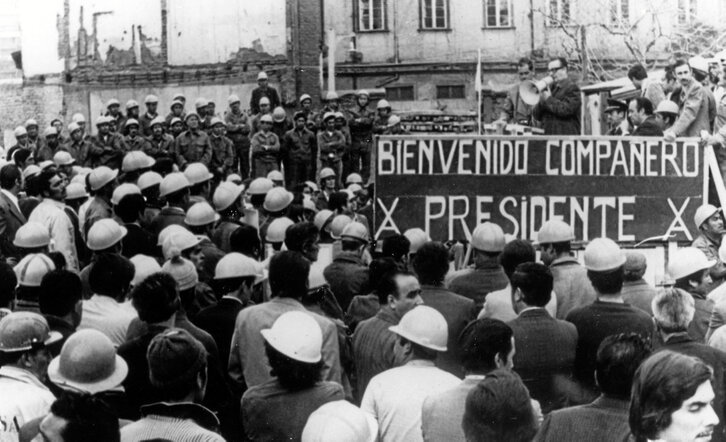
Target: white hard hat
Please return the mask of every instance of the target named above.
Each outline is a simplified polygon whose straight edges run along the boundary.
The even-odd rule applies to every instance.
[[[100,116],[96,119],[95,124],[97,127],[102,125],[105,124],[109,124],[113,119],[112,117],[104,116]]]
[[[230,207],[240,197],[243,188],[231,182],[222,182],[217,187],[213,195],[213,203],[216,211],[222,211]]]
[[[202,226],[214,223],[220,219],[220,215],[216,213],[213,207],[205,201],[193,204],[187,211],[184,221],[188,226]]]
[[[284,187],[276,187],[267,192],[264,200],[263,207],[267,212],[278,212],[283,210],[290,205],[294,198],[293,194],[285,189]]]
[[[269,243],[280,243],[284,242],[286,235],[286,230],[292,225],[294,225],[294,221],[286,217],[281,217],[273,220],[269,225],[266,234],[265,241]]]
[[[319,180],[324,180],[331,177],[335,177],[336,175],[334,171],[330,168],[325,168],[321,169]]]
[[[472,234],[471,243],[475,249],[486,252],[500,252],[504,249],[505,243],[504,233],[500,226],[490,222],[486,222],[476,227]]]
[[[671,278],[678,280],[702,270],[708,269],[716,264],[717,260],[709,260],[701,250],[694,247],[686,247],[678,250],[670,257],[667,271]]]
[[[138,170],[152,167],[155,164],[156,160],[140,150],[128,152],[124,157],[122,163],[122,172],[132,172]]]
[[[135,268],[135,272],[134,277],[131,283],[132,286],[136,286],[145,280],[150,275],[161,271],[161,267],[156,259],[152,257],[140,254],[138,254],[129,259]]]
[[[301,103],[306,100],[311,100],[312,102],[312,97],[308,94],[302,94],[299,99],[300,104]]]
[[[268,75],[263,71],[262,71],[258,73],[257,80],[266,80],[268,79]]]
[[[589,270],[603,272],[614,270],[623,265],[626,261],[626,257],[618,245],[612,239],[602,237],[596,238],[587,245],[584,252],[584,265]]]
[[[171,224],[160,231],[158,235],[157,245],[159,246],[163,245],[167,238],[173,234],[185,231],[190,232],[186,228],[180,225],[176,224]]]
[[[155,185],[159,185],[163,180],[162,176],[156,172],[152,171],[148,171],[139,176],[137,182],[137,186],[142,190],[144,190]]]
[[[53,162],[58,166],[71,165],[75,163],[75,160],[69,152],[65,151],[59,151],[54,154],[53,158]]]
[[[55,270],[55,266],[52,260],[47,255],[40,253],[26,255],[14,268],[17,279],[20,286],[33,287],[39,287],[44,276],[51,271]]]
[[[147,95],[144,100],[145,104],[154,103],[158,103],[158,101],[159,101],[157,96],[153,95],[149,94],[151,95]]]
[[[241,176],[240,175],[235,173],[231,173],[226,177],[225,181],[230,182],[232,182],[238,185],[241,184],[242,180]]]
[[[118,170],[113,168],[113,170],[106,166],[100,166],[95,168],[91,171],[88,180],[92,191],[98,190],[114,180],[115,180],[118,175]]]
[[[222,279],[246,277],[254,276],[258,278],[260,274],[257,261],[247,256],[237,252],[231,252],[222,257],[218,262],[215,268],[215,274],[214,279]]]
[[[152,128],[156,125],[162,125],[162,127],[163,127],[165,123],[165,119],[163,117],[159,116],[158,116],[151,120],[149,127]]]
[[[191,185],[195,185],[209,180],[213,178],[214,176],[203,163],[196,162],[188,164],[188,165],[184,171],[184,174]]]
[[[175,192],[188,188],[190,184],[188,180],[184,174],[180,172],[176,172],[168,174],[164,177],[160,185],[160,196],[166,196]]]
[[[554,218],[547,221],[542,225],[537,234],[537,244],[548,244],[573,241],[575,238],[573,230],[570,225],[559,219]]]
[[[390,108],[391,108],[391,106],[389,102],[385,99],[382,99],[378,101],[377,105],[377,109]]]
[[[185,95],[182,93],[176,93],[172,98],[172,100],[178,100],[185,101],[186,99]]]
[[[266,178],[274,182],[275,181],[283,181],[284,177],[282,173],[278,170],[273,170],[268,173],[268,174]]]
[[[354,442],[376,442],[378,433],[378,425],[376,420],[369,414],[349,402],[342,400],[325,403],[312,413],[309,417],[302,433],[301,442],[335,442],[339,441]]]
[[[109,218],[105,218],[97,221],[92,225],[88,232],[86,242],[89,249],[93,251],[98,251],[107,249],[113,246],[123,239],[128,232],[126,228],[118,224],[115,220]]]
[[[58,135],[58,132],[56,128],[52,126],[48,126],[50,127],[45,128],[43,134],[44,137],[47,137],[53,135]]]
[[[138,127],[139,125],[140,127],[139,121],[133,118],[129,118],[129,119],[125,121],[124,126],[128,128],[130,126],[134,125]]]
[[[333,91],[329,91],[326,93],[325,100],[329,101],[332,100],[336,100],[339,98],[337,92]]]
[[[262,177],[261,178],[257,178],[252,181],[249,186],[248,191],[249,195],[263,195],[268,193],[275,186],[271,179],[266,178]]]
[[[390,116],[387,123],[387,127],[392,127],[400,123],[401,121],[400,117],[397,115],[393,115],[391,116]]]
[[[260,123],[273,123],[273,119],[271,115],[269,114],[265,114],[260,117]]]
[[[402,234],[409,240],[410,244],[409,253],[415,253],[426,243],[431,241],[431,238],[427,235],[425,231],[420,228],[410,228]]]
[[[368,96],[370,95],[368,91],[364,89],[361,89],[357,91],[356,95],[359,96]]]
[[[314,218],[313,222],[320,232],[326,225],[331,219],[335,215],[332,211],[327,209],[323,209],[316,214]]]
[[[31,126],[38,126],[38,124],[36,120],[31,118],[26,121],[25,124],[26,129]]]
[[[70,182],[66,187],[66,196],[65,200],[72,200],[87,197],[89,196],[86,189],[85,185],[78,182]]]
[[[184,230],[174,231],[166,237],[162,245],[162,251],[164,259],[170,259],[184,251],[196,246],[201,242],[201,238],[197,236],[185,229]]]
[[[656,109],[654,113],[668,113],[676,115],[680,114],[679,113],[679,105],[674,102],[670,100],[661,100]]]
[[[31,164],[24,169],[22,175],[24,179],[27,179],[32,176],[37,175],[41,173],[41,170],[39,166],[34,164]]]
[[[340,214],[333,218],[329,225],[329,230],[332,238],[336,239],[340,239],[342,233],[345,227],[353,221],[350,217],[346,215]]]
[[[266,342],[276,350],[289,358],[305,363],[318,363],[321,359],[321,353],[323,336],[319,325],[310,314],[299,311],[292,311],[281,314],[273,324],[271,328],[261,330],[262,335]]]
[[[218,117],[213,117],[210,121],[210,127],[213,127],[217,125],[221,125],[226,127],[226,123],[221,119]]]
[[[69,135],[76,131],[81,129],[80,125],[77,125],[79,124],[75,122],[71,122],[68,126]]]
[[[312,211],[316,213],[318,212],[317,208],[311,198],[306,197],[302,199],[304,200],[302,205],[304,210],[308,210]]]
[[[118,205],[121,201],[126,195],[135,194],[141,194],[141,191],[137,185],[130,183],[123,183],[115,188],[112,194],[111,201],[112,205]]]
[[[279,123],[285,121],[287,115],[283,107],[279,106],[274,109],[272,114],[273,120],[274,122],[278,122]]]
[[[72,121],[78,123],[83,122],[85,123],[86,121],[85,116],[81,113],[77,113],[72,116]]]
[[[698,56],[694,56],[689,59],[688,63],[690,67],[695,70],[698,70],[704,73],[708,73],[709,69],[708,62],[704,57]]]
[[[50,233],[48,227],[38,222],[30,221],[19,227],[15,234],[15,237],[12,244],[17,247],[26,248],[30,249],[33,248],[45,247],[50,244]]]
[[[361,175],[357,173],[350,173],[346,179],[346,184],[362,184],[363,182]]]
[[[241,102],[241,101],[238,95],[234,94],[232,94],[227,98],[228,105],[231,105],[235,103]]]
[[[24,135],[27,135],[27,131],[25,127],[23,126],[19,126],[14,129],[14,136],[17,138]]]
[[[51,166],[54,166],[54,162],[51,160],[46,160],[39,163],[39,166],[41,170],[42,171],[46,169]]]
[[[417,344],[430,349],[441,352],[447,351],[448,327],[446,320],[443,315],[434,308],[420,304],[405,314],[397,325],[389,327],[389,330],[410,341]]]
[[[326,121],[330,119],[335,119],[335,113],[333,112],[326,112],[323,117],[323,121]]]
[[[135,100],[131,99],[126,102],[126,108],[127,110],[139,106],[137,102]]]
[[[106,105],[106,108],[108,108],[112,106],[120,106],[120,103],[118,99],[113,98],[109,100]]]
[[[199,108],[207,106],[209,103],[210,102],[206,99],[202,97],[200,97],[195,100],[195,108]]]
[[[710,204],[706,204],[697,208],[696,212],[694,216],[694,222],[697,228],[700,229],[701,225],[707,220],[717,213],[718,213],[722,210]]]
[[[319,188],[317,184],[312,181],[305,181],[304,185],[305,184],[308,187],[314,192],[320,191],[319,190]]]
[[[369,235],[368,228],[363,224],[359,222],[354,221],[346,225],[341,234],[341,238],[350,238],[361,241],[365,243],[369,242]]]

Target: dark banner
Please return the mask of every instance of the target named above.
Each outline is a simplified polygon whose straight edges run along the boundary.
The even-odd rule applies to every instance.
[[[588,241],[596,237],[606,236],[622,243],[638,242],[655,237],[672,241],[690,241],[698,235],[692,221],[696,208],[701,205],[706,191],[703,149],[694,138],[670,143],[650,138],[544,137],[389,136],[378,138],[376,148],[376,185],[375,226],[377,238],[416,227],[424,229],[435,240],[459,239],[467,241],[477,225],[486,221],[497,223],[504,231],[518,238],[536,240],[536,233],[544,221],[557,216],[573,226],[578,241]]]

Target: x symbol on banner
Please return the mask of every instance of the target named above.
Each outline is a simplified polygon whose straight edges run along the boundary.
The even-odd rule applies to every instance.
[[[384,214],[384,218],[375,235],[375,238],[378,238],[380,234],[383,230],[392,230],[397,233],[401,233],[400,232],[392,217],[393,213],[395,210],[400,198],[396,197],[393,202],[390,209],[386,208],[386,207],[380,198],[377,198],[377,201]]]
[[[668,203],[672,211],[675,216],[664,236],[669,236],[672,231],[681,231],[685,234],[689,241],[693,240],[692,236],[685,222],[682,217],[690,201],[690,197],[689,196],[678,210],[671,199],[672,198],[668,198]]]

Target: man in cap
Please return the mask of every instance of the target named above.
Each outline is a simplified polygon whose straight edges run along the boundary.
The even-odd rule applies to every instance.
[[[210,101],[203,97],[199,97],[195,102],[195,108],[200,120],[199,126],[202,130],[206,132],[210,129],[209,125],[211,118],[209,111],[210,107]]]
[[[38,303],[40,312],[46,319],[51,329],[60,333],[64,337],[60,343],[64,343],[67,338],[76,331],[81,319],[82,283],[78,275],[70,271],[57,269],[46,273],[41,281]],[[56,356],[60,349],[60,344],[51,349]]]
[[[367,226],[357,222],[352,222],[343,229],[341,236],[342,251],[324,271],[325,278],[342,309],[346,312],[353,297],[369,293],[368,268],[363,261],[362,257],[368,245],[369,237]]]
[[[661,83],[653,80],[649,80],[647,72],[643,65],[638,63],[631,67],[628,72],[628,77],[640,94],[640,97],[648,99],[652,103],[652,107],[656,108],[661,101],[665,99],[665,93]]]
[[[295,189],[297,185],[314,177],[314,168],[313,152],[317,151],[316,142],[316,137],[314,133],[306,127],[307,119],[303,112],[296,112],[293,119],[294,128],[288,131],[284,136],[282,145],[284,155],[287,159],[286,180],[290,189]]]
[[[270,105],[270,100],[266,97],[261,97],[259,104],[260,112],[252,117],[251,124],[251,134],[253,135],[259,131],[260,131],[261,121],[262,116],[267,115],[272,116],[272,108]]]
[[[717,261],[708,258],[701,250],[691,247],[687,247],[678,250],[670,259],[667,270],[669,276],[675,280],[675,287],[685,291],[691,295],[694,301],[695,313],[693,318],[688,327],[688,334],[698,342],[705,342],[713,309],[713,301],[707,297],[713,286],[711,271]]]
[[[18,203],[18,196],[22,186],[22,177],[20,169],[15,164],[7,164],[0,168],[0,256],[4,260],[8,258],[19,258],[19,251],[13,243],[17,230],[27,222],[26,218],[21,212]]]
[[[170,111],[165,118],[166,125],[171,127],[171,122],[173,118],[178,118],[182,121],[184,121],[186,116],[186,112],[184,111],[185,101],[185,97],[181,94],[176,94],[172,100],[173,100],[170,106]]]
[[[529,126],[533,126],[532,113],[533,107],[523,101],[519,93],[520,86],[526,81],[532,81],[534,78],[534,64],[532,60],[528,58],[520,58],[517,64],[517,73],[519,81],[507,91],[507,97],[502,108],[500,116],[500,120],[509,123]]]
[[[500,290],[507,286],[509,282],[502,266],[497,262],[505,244],[504,233],[498,225],[488,222],[478,226],[472,234],[471,246],[474,266],[454,273],[448,281],[448,290],[474,300],[477,310],[481,310],[487,294],[493,291]]]
[[[703,86],[699,82],[694,79],[692,69],[688,62],[682,59],[675,61],[675,74],[681,86],[679,111],[679,116],[672,127],[665,131],[664,136],[667,141],[673,141],[677,137],[699,137],[702,131],[711,132],[711,123],[709,115],[709,96]]]
[[[639,308],[649,314],[652,314],[652,310],[651,303],[656,293],[656,289],[643,279],[645,273],[647,268],[647,262],[646,258],[642,253],[634,251],[630,251],[626,253],[626,260],[624,268],[624,281],[622,291],[622,295],[624,302],[633,306]]]
[[[577,330],[578,338],[574,369],[575,378],[582,388],[583,400],[592,400],[597,391],[593,376],[595,369],[597,351],[604,338],[612,334],[628,332],[636,333],[645,339],[649,339],[653,333],[653,324],[649,315],[637,308],[624,303],[621,294],[623,279],[623,269],[626,259],[619,246],[613,241],[607,238],[595,238],[585,249],[584,258],[587,274],[597,294],[597,300],[591,304],[571,310],[567,315],[566,320],[574,324]]]
[[[236,171],[235,165],[236,161],[234,146],[233,141],[225,136],[226,124],[218,117],[211,118],[211,132],[210,141],[212,148],[212,154],[210,162],[210,168],[218,181],[226,177],[227,175]]]
[[[252,90],[250,101],[250,109],[253,115],[260,113],[260,108],[259,106],[261,98],[266,97],[269,99],[270,105],[273,109],[280,105],[281,103],[279,95],[276,89],[268,85],[268,76],[264,71],[260,71],[257,77],[257,81],[258,87]]]
[[[630,134],[630,126],[627,119],[628,109],[627,103],[621,100],[611,99],[607,99],[607,105],[605,112],[608,124],[608,130],[606,135],[613,136],[624,136]]]
[[[150,229],[153,234],[158,236],[161,231],[168,226],[174,224],[184,226],[185,209],[188,205],[190,192],[189,188],[190,184],[187,178],[181,173],[173,173],[165,176],[160,186],[160,196],[166,200],[167,204],[151,222]]]
[[[351,140],[351,147],[346,168],[347,174],[352,172],[361,173],[363,177],[363,181],[367,182],[370,172],[370,158],[372,146],[373,122],[376,114],[368,107],[369,101],[369,93],[365,90],[359,90],[356,95],[356,106],[350,111],[350,117],[349,124]]]
[[[112,214],[111,200],[114,190],[118,184],[117,175],[118,177],[118,170],[112,170],[107,167],[101,166],[91,171],[87,179],[90,189],[94,195],[83,216],[83,222],[84,236],[90,229],[95,222],[101,219],[110,218]]]
[[[376,116],[373,122],[373,133],[378,134],[382,134],[388,130],[389,124],[389,119],[393,116],[392,112],[392,108],[389,102],[384,99],[378,101],[376,108]]]
[[[43,135],[44,142],[40,144],[36,152],[36,161],[41,162],[43,161],[52,160],[59,146],[59,135],[57,130],[55,127],[49,126],[44,130]]]
[[[126,118],[120,110],[120,103],[118,99],[112,98],[107,102],[106,107],[107,111],[104,115],[113,119],[116,123],[116,127],[121,127],[123,129]]]
[[[632,133],[633,136],[663,136],[663,129],[657,120],[654,114],[654,109],[652,103],[646,97],[638,97],[630,100],[629,104],[628,113],[629,117],[635,128]]]
[[[704,204],[697,209],[694,218],[694,222],[699,232],[699,236],[697,236],[691,244],[691,246],[701,250],[709,260],[716,260],[717,265],[713,266],[710,271],[711,278],[714,282],[713,288],[720,284],[726,276],[726,265],[720,259],[718,251],[723,239],[726,234],[726,229],[721,209],[709,204]]]
[[[77,123],[69,123],[68,128],[69,136],[67,140],[59,149],[69,152],[79,166],[86,167],[90,165],[90,158],[91,142],[83,137],[83,131]]]
[[[316,125],[320,131],[324,128],[323,118],[328,112],[335,114],[335,112],[339,111],[339,106],[340,106],[338,93],[334,91],[328,91],[321,96],[323,107],[316,115]]]
[[[439,354],[446,351],[448,336],[446,320],[437,310],[426,306],[418,306],[406,313],[398,324],[389,328],[399,336],[395,350],[397,359],[404,364],[388,370],[373,377],[365,391],[361,404],[361,409],[375,417],[379,425],[379,434],[381,442],[406,441],[422,440],[422,406],[427,397],[453,388],[460,383],[460,379],[434,366]]]
[[[32,212],[28,218],[29,222],[38,222],[48,227],[51,237],[55,243],[55,250],[63,254],[68,269],[74,271],[80,271],[75,239],[75,233],[73,224],[64,209],[65,206],[63,202],[66,195],[66,182],[55,170],[44,170],[39,177],[39,183],[40,193],[43,198],[41,202]]]
[[[150,129],[151,135],[147,138],[148,143],[144,152],[151,157],[155,159],[167,158],[172,159],[173,155],[174,137],[165,132],[164,126],[165,124],[163,119],[159,116],[150,122]]]
[[[231,252],[230,243],[230,235],[241,225],[240,220],[242,216],[242,204],[240,197],[242,191],[242,187],[229,182],[223,182],[214,190],[213,201],[215,210],[220,214],[220,218],[211,234],[211,239],[220,249],[226,253]]]
[[[580,135],[580,129],[581,95],[579,86],[569,78],[567,60],[562,56],[551,59],[548,65],[548,74],[553,80],[552,85],[540,92],[540,100],[534,108],[533,115],[536,120],[541,121],[545,134],[550,135]]]
[[[126,110],[126,119],[134,119],[138,121],[140,117],[139,106],[138,102],[132,99],[127,101],[125,106]],[[119,129],[123,129],[125,126],[123,127],[119,127]]]
[[[300,106],[300,110],[304,115],[306,119],[306,127],[314,133],[316,133],[317,129],[316,122],[316,112],[313,111],[312,104],[312,97],[308,94],[302,94],[299,99]]]
[[[260,127],[260,131],[255,133],[251,139],[251,157],[253,161],[252,168],[252,175],[254,178],[265,177],[273,170],[279,170],[280,158],[280,141],[276,134],[271,131],[273,121],[270,114],[259,115]]]
[[[60,333],[51,331],[45,319],[37,313],[25,312],[14,312],[0,319],[0,398],[0,423],[0,439],[10,441],[18,441],[21,427],[33,419],[41,418],[47,414],[55,398],[51,392],[44,384],[47,378],[47,370],[51,357],[47,346],[59,341],[61,337]]]
[[[131,151],[140,151],[145,152],[150,150],[150,143],[141,133],[140,121],[133,119],[127,119],[125,123],[125,130],[124,143],[126,147],[126,152]]]
[[[121,134],[117,133],[111,133],[110,128],[109,117],[101,116],[96,121],[96,126],[99,132],[91,140],[91,147],[89,151],[90,167],[107,166],[112,169],[120,169],[123,157],[126,151],[125,143]]]
[[[139,118],[139,122],[141,126],[140,130],[143,136],[148,137],[151,135],[151,122],[160,115],[157,113],[158,101],[158,97],[150,94],[146,96],[144,101],[146,108],[146,112]]]
[[[36,120],[32,118],[27,120],[25,124],[25,128],[27,132],[28,143],[32,150],[37,154],[38,150],[43,146],[44,142],[40,135],[39,126]]]
[[[322,119],[322,125],[323,129],[317,134],[318,160],[318,169],[329,168],[335,172],[336,176],[336,182],[340,184],[342,177],[342,157],[344,153],[346,144],[346,139],[342,132],[335,128],[335,114],[332,112],[327,112]]]
[[[205,131],[200,128],[200,115],[194,112],[190,112],[186,117],[187,130],[183,132],[176,138],[174,146],[174,155],[178,165],[182,170],[188,162],[200,162],[209,168],[212,154],[212,148],[209,136]]]
[[[24,126],[17,126],[14,130],[14,135],[16,143],[7,150],[6,155],[6,159],[13,159],[13,155],[17,150],[22,148],[32,151],[28,142],[27,131]]]
[[[239,97],[233,94],[228,97],[229,108],[225,113],[224,118],[227,128],[227,136],[232,140],[234,148],[235,158],[234,170],[239,170],[242,180],[247,179],[250,175],[250,166],[249,162],[250,146],[250,128],[247,114],[241,110],[241,101]]]

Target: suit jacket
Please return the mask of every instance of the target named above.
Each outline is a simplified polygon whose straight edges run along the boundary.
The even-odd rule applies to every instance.
[[[542,122],[542,125],[546,135],[580,135],[580,123],[581,101],[580,90],[579,86],[568,78],[560,81],[556,84],[552,86],[552,95],[546,100],[537,104],[534,109],[534,118]]]
[[[657,122],[654,116],[652,115],[644,120],[632,133],[633,136],[663,136],[663,131],[661,127]]]
[[[461,423],[464,415],[466,399],[469,392],[478,385],[485,376],[467,376],[460,384],[453,388],[440,393],[428,396],[425,400],[422,407],[422,427],[423,441],[428,442],[465,442],[466,440]]]
[[[704,87],[694,79],[685,89],[682,88],[680,94],[680,113],[678,118],[670,129],[678,136],[683,137],[699,137],[702,130],[710,131],[710,114],[709,95]]]
[[[461,332],[470,321],[476,318],[476,309],[474,301],[462,296],[449,291],[442,287],[426,285],[422,285],[422,290],[421,297],[425,305],[433,308],[440,312],[446,320],[448,325],[448,334],[447,351],[437,357],[436,366],[460,378],[464,376],[464,371],[460,359],[460,350],[457,344],[458,339]]]
[[[18,250],[13,244],[16,231],[26,222],[26,217],[22,214],[17,206],[2,192],[0,192],[0,256],[5,257],[13,256],[14,257],[18,255]]]
[[[518,373],[529,390],[532,398],[540,402],[543,413],[547,413],[554,409],[561,408],[567,404],[566,388],[572,378],[573,369],[576,353],[578,334],[574,325],[565,321],[555,319],[543,308],[533,308],[522,311],[517,318],[508,323],[513,330],[516,349],[514,360],[514,370]]]
[[[239,311],[246,307],[241,301],[227,297],[223,297],[216,305],[208,307],[200,311],[194,319],[193,323],[203,330],[210,334],[218,345],[220,360],[225,367],[229,359],[232,336],[234,332],[236,319]]]
[[[534,440],[536,442],[578,442],[582,441],[595,442],[624,442],[630,440],[629,413],[629,404],[627,400],[623,400],[602,396],[589,404],[551,412],[544,420]]]

